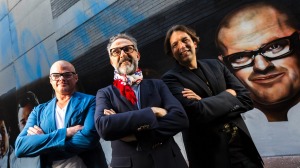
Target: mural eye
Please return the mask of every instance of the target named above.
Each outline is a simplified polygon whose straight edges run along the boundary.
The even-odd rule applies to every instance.
[[[230,62],[238,64],[246,62],[250,59],[250,57],[248,53],[240,53],[238,54],[237,54],[233,56],[230,58],[229,57]]]
[[[286,39],[282,39],[284,40],[281,40],[274,42],[270,44],[265,47],[266,48],[266,52],[265,50],[264,55],[273,58],[271,57],[275,57],[283,55],[289,52],[290,50],[290,44],[288,40]]]

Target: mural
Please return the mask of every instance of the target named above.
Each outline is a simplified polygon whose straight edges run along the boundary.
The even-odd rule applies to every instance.
[[[16,158],[13,153],[15,139],[24,124],[31,108],[39,103],[43,103],[51,99],[53,95],[48,76],[51,64],[57,60],[64,59],[79,66],[79,79],[78,90],[84,92],[95,94],[94,91],[102,87],[99,83],[103,80],[109,83],[112,79],[106,71],[112,71],[108,61],[105,48],[107,40],[110,36],[123,31],[128,31],[132,34],[139,32],[135,38],[148,45],[140,47],[140,51],[147,61],[141,63],[142,69],[156,74],[156,78],[172,66],[172,59],[165,56],[163,52],[163,41],[165,32],[172,22],[172,18],[164,17],[166,13],[175,17],[179,17],[180,13],[173,12],[176,8],[188,11],[190,1],[199,6],[204,4],[197,1],[172,0],[164,1],[156,0],[152,2],[158,6],[152,6],[146,1],[135,1],[99,0],[81,0],[57,17],[52,19],[51,2],[47,0],[39,1],[30,0],[30,2],[20,1],[8,2],[4,0],[0,0],[0,64],[0,125],[3,125],[1,133],[1,145],[6,150],[0,151],[0,167],[7,167],[9,157],[13,160],[11,168],[30,162],[34,165],[39,162],[39,158]],[[294,17],[292,12],[297,10],[299,2],[288,0],[288,11],[276,6],[276,10],[262,5],[251,7],[246,7],[234,13],[228,14],[246,3],[234,1],[210,2],[217,12],[194,23],[181,21],[180,24],[188,23],[190,27],[195,27],[201,39],[210,41],[205,44],[199,44],[199,48],[207,53],[213,53],[208,57],[217,59],[218,48],[223,55],[219,57],[233,73],[249,90],[255,105],[254,109],[242,115],[259,152],[264,159],[266,167],[271,167],[284,156],[291,157],[278,165],[300,165],[300,129],[299,124],[300,112],[300,60],[298,59],[300,52],[299,29],[299,16]],[[144,34],[148,31],[161,32],[157,37],[143,36],[143,31],[140,27],[147,27],[150,19],[160,18],[160,24],[150,30],[145,29]],[[109,142],[101,140],[109,164],[111,151]],[[214,32],[218,32],[217,48],[214,43]],[[261,13],[251,19],[251,10]],[[93,69],[102,69],[102,72],[89,74]],[[157,62],[164,64],[154,68],[150,67]],[[279,22],[271,19],[277,17],[283,20]],[[25,105],[31,101],[37,101],[32,105]],[[184,18],[188,18],[190,13],[186,12]],[[225,11],[216,5],[223,5]],[[172,14],[165,12],[172,9]],[[250,12],[248,19],[245,12]],[[99,67],[100,62],[106,66]],[[272,157],[276,161],[268,161]],[[219,29],[215,27],[220,24]]]
[[[254,109],[243,114],[242,115],[260,154],[264,157],[273,156],[299,155],[300,143],[299,139],[300,135],[300,129],[298,121],[300,120],[300,107],[299,103],[300,97],[300,59],[299,61],[300,48],[299,23],[290,11],[279,4],[271,3],[259,3],[247,5],[231,12],[222,20],[217,31],[217,44],[222,54],[219,58],[231,69],[234,74],[248,89],[254,102]]]

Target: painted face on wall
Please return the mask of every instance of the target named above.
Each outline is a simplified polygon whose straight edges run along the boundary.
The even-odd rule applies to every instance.
[[[123,38],[119,38],[112,43],[110,47],[110,62],[114,69],[118,71],[118,73],[123,74],[129,75],[134,73],[137,70],[138,66],[138,62],[140,58],[140,55],[134,47],[133,43],[129,40]]]
[[[30,104],[26,104],[24,107],[20,107],[18,113],[18,124],[20,132],[24,129],[25,126],[29,116],[33,108],[34,107]]]
[[[71,94],[74,92],[76,88],[76,84],[78,80],[78,76],[75,72],[75,70],[73,66],[70,63],[62,61],[57,61],[59,62],[54,63],[51,68],[50,71],[50,82],[56,94],[63,94],[61,95],[68,94],[66,95]]]
[[[180,31],[174,31],[170,37],[170,44],[172,52],[173,57],[181,64],[189,67],[191,63],[191,62],[196,60],[196,51],[197,45],[186,32]]]
[[[234,70],[234,73],[246,87],[250,90],[252,99],[262,104],[273,104],[287,100],[295,96],[300,90],[300,65],[298,57],[294,51],[298,46],[293,48],[293,42],[299,40],[299,34],[294,34],[294,38],[290,37],[296,30],[288,26],[279,18],[279,14],[272,9],[267,8],[263,13],[257,15],[249,20],[245,19],[236,19],[231,22],[231,27],[221,29],[218,38],[224,45],[227,50],[224,55],[224,59],[231,60],[233,66],[243,65],[249,65]],[[246,57],[245,51],[249,53],[249,51],[257,51],[259,48],[261,53],[251,52],[256,54],[250,57]],[[239,52],[243,54],[238,55]],[[284,53],[288,53],[285,56]],[[233,54],[237,54],[234,57]]]
[[[1,159],[8,151],[9,149],[9,137],[6,126],[4,120],[0,120],[0,155]]]

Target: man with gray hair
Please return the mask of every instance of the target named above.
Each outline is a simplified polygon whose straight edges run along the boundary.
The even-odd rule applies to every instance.
[[[100,136],[105,140],[110,140],[112,148],[112,156],[111,167],[151,168],[155,167],[158,168],[187,168],[187,165],[178,146],[174,140],[173,136],[188,126],[188,120],[183,108],[161,80],[155,79],[143,79],[143,75],[141,69],[137,66],[141,56],[137,48],[137,43],[134,38],[126,34],[118,34],[110,39],[107,47],[111,64],[114,68],[114,84],[98,90],[96,97],[95,125]]]

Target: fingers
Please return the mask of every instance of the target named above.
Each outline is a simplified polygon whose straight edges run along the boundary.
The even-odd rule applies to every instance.
[[[67,128],[67,135],[66,133],[67,138],[70,138],[74,135],[79,131],[83,129],[83,126],[81,125],[77,125]]]
[[[166,115],[167,113],[167,111],[163,108],[155,107],[151,107],[152,110],[156,117],[162,117]]]
[[[79,131],[83,129],[83,126],[81,125],[76,125],[68,128],[74,133],[74,134]]]
[[[201,100],[201,97],[199,96],[191,90],[187,88],[184,88],[183,92],[182,90],[183,97],[185,97],[189,99],[200,100]]]
[[[35,125],[34,128],[36,130],[37,134],[44,134],[43,130],[39,127]]]
[[[195,94],[192,90],[185,88],[184,89],[182,92],[182,94]]]
[[[234,96],[236,96],[236,94],[235,90],[231,89],[227,89],[225,90]]]
[[[74,128],[76,132],[82,130],[83,128],[83,126],[81,125],[78,125],[74,126]]]
[[[35,135],[33,128],[34,127],[29,127],[27,131],[27,135]]]
[[[104,115],[109,115],[116,114],[116,112],[112,109],[104,109]]]
[[[43,130],[39,127],[35,125],[34,127],[29,127],[27,131],[27,135],[35,135],[44,134]]]
[[[121,138],[121,140],[125,142],[129,142],[136,141],[137,140],[135,135],[133,134],[131,135],[129,135],[125,137]]]

